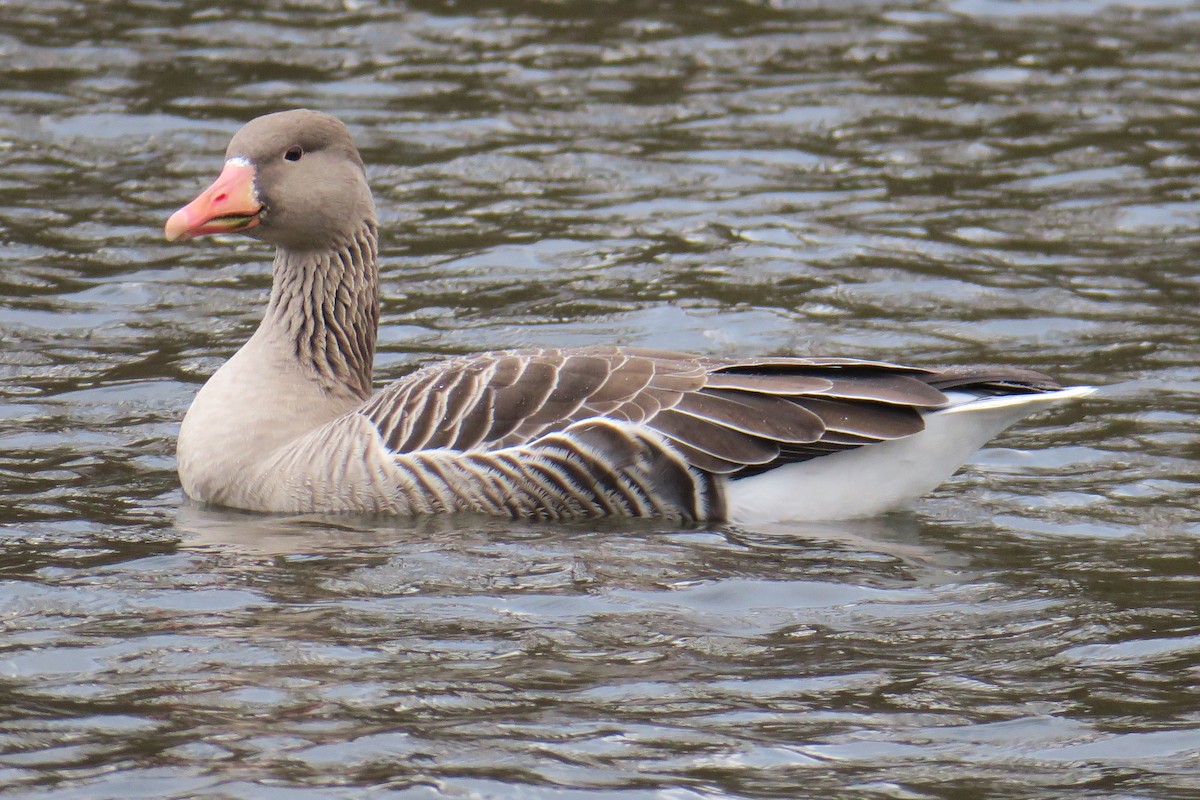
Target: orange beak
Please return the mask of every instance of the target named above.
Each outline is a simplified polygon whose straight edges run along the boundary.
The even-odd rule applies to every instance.
[[[164,231],[167,241],[183,241],[205,234],[221,232],[227,233],[245,231],[259,224],[262,207],[257,199],[254,187],[254,166],[243,159],[230,159],[214,183],[191,202],[177,211],[168,219]]]

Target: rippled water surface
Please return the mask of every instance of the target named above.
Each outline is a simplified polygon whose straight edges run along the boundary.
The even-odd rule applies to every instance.
[[[1200,309],[1200,11],[1185,2],[619,2],[240,3],[125,2],[4,4],[0,13],[0,796],[61,798],[1179,798],[1200,796]],[[813,528],[670,530],[645,525],[551,526],[476,519],[397,521],[263,517],[191,507],[178,490],[173,454],[178,422],[200,383],[253,332],[269,282],[268,251],[240,238],[167,245],[160,225],[216,174],[228,136],[255,114],[301,104],[342,115],[363,147],[385,228],[380,383],[443,355],[514,345],[627,343],[742,355],[793,352],[884,358],[928,365],[1007,361],[1106,388],[1097,396],[1031,419],[995,442],[934,495],[885,518]]]

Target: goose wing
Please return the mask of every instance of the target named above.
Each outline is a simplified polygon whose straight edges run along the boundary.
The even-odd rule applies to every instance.
[[[1053,382],[1035,373],[1001,368],[943,372],[863,360],[820,358],[717,359],[632,348],[579,348],[500,351],[445,361],[422,369],[389,386],[359,409],[377,428],[388,449],[398,454],[440,449],[477,453],[523,445],[586,420],[599,420],[653,432],[670,442],[692,466],[711,473],[739,477],[795,461],[880,441],[905,437],[923,429],[921,412],[947,405],[948,399],[941,389],[971,389],[1010,393],[1054,389]]]

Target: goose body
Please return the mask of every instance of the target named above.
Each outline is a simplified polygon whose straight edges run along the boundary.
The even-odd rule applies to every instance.
[[[378,319],[378,268],[374,208],[360,157],[342,123],[319,112],[296,110],[253,119],[233,139],[217,182],[167,221],[166,237],[174,241],[216,231],[242,231],[276,245],[272,292],[264,318],[254,335],[201,389],[183,421],[178,442],[179,472],[185,493],[199,501],[258,511],[414,514],[477,512],[526,518],[651,517],[681,521],[726,520],[738,522],[838,519],[876,514],[921,495],[945,480],[983,444],[1018,419],[1046,405],[1090,392],[1086,387],[1063,389],[1042,374],[1007,368],[928,369],[855,359],[794,357],[725,359],[621,347],[500,351],[453,359],[417,371],[372,395],[371,373]]]

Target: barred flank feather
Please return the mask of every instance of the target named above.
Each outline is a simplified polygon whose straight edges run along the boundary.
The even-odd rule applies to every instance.
[[[429,450],[395,456],[395,467],[400,474],[399,485],[413,487],[408,505],[412,513],[474,512],[535,519],[595,518],[609,516],[655,517],[684,523],[719,516],[720,499],[711,480],[689,468],[685,462],[650,433],[607,421],[591,420],[540,438],[531,446],[465,454],[447,450]]]

